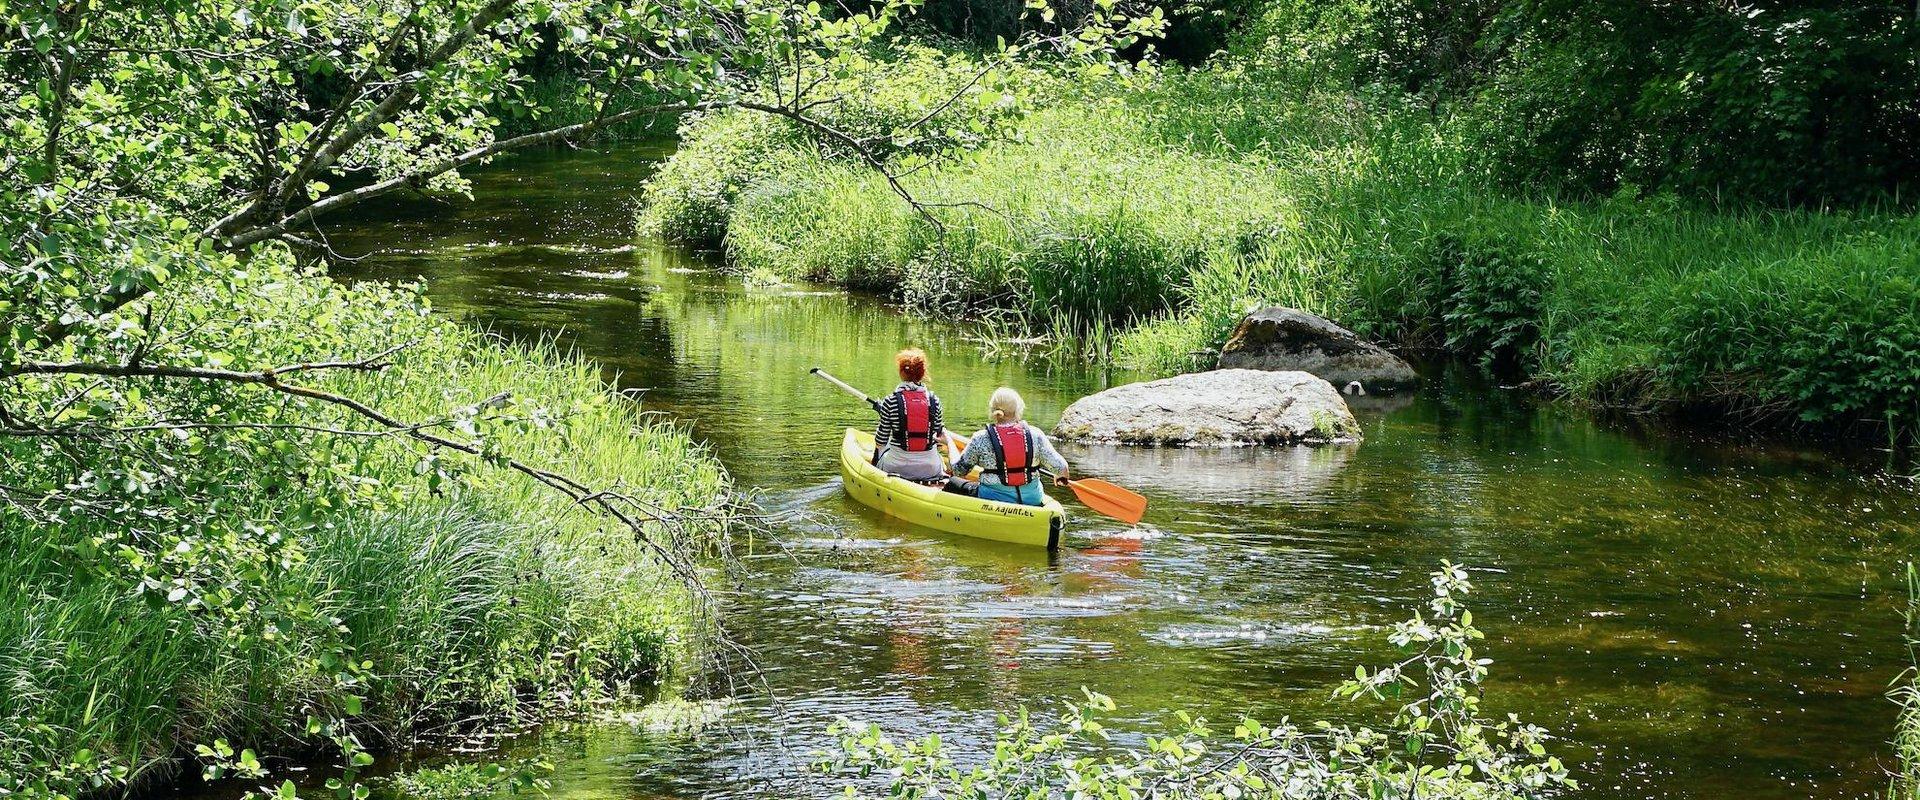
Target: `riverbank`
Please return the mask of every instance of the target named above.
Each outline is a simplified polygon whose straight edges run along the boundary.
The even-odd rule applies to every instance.
[[[402,436],[353,434],[370,423],[355,414],[247,389],[146,380],[125,407],[94,406],[93,421],[164,419],[169,408],[194,407],[274,422],[72,438],[50,459],[34,438],[0,438],[8,502],[0,511],[0,685],[0,791],[64,795],[160,782],[224,762],[227,775],[248,775],[243,760],[275,768],[319,750],[344,763],[363,751],[495,725],[515,725],[651,686],[703,634],[702,606],[650,546],[519,474],[486,463],[508,455],[597,487],[620,488],[670,521],[646,524],[647,536],[679,558],[711,546],[728,485],[724,472],[705,447],[606,388],[598,368],[550,344],[511,342],[432,315],[409,289],[335,283],[268,252],[237,277],[200,279],[176,291],[181,308],[220,309],[178,345],[248,354],[236,370],[370,354],[407,341],[382,371],[312,370],[303,384],[353,397],[432,432],[484,442],[482,460],[426,449]],[[59,402],[70,385],[15,378],[11,396],[26,406]],[[116,476],[123,460],[135,462],[146,485],[87,487],[93,476]],[[34,504],[24,498],[65,484],[76,500]]]
[[[1399,346],[1440,349],[1584,403],[1640,409],[1735,408],[1763,418],[1912,429],[1920,400],[1920,220],[1903,213],[1722,208],[1624,188],[1609,198],[1581,200],[1523,196],[1497,187],[1472,156],[1462,122],[1425,112],[1410,101],[1304,82],[1281,62],[1227,59],[1202,69],[1136,74],[1114,87],[1035,78],[1048,94],[1017,126],[1021,135],[914,170],[902,183],[929,207],[916,214],[875,171],[825,152],[782,124],[733,112],[691,121],[679,153],[648,187],[641,229],[692,243],[721,244],[737,269],[885,291],[919,310],[1012,311],[1021,326],[1108,339],[1121,365],[1164,373],[1202,367],[1246,309],[1271,303],[1305,308]],[[925,85],[906,97],[938,93]]]

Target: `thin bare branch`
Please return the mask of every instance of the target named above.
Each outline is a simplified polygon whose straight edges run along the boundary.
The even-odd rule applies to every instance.
[[[236,234],[222,243],[227,247],[236,249],[279,236],[309,223],[319,216],[399,189],[423,186],[433,177],[511,150],[578,139],[610,125],[647,115],[713,107],[708,104],[672,103],[633,109],[605,116],[599,119],[493,142],[441,160],[404,175],[325,198],[277,222]]]
[[[320,369],[361,369],[357,365],[373,363],[385,355],[351,361],[311,362],[255,371],[247,371],[171,365],[113,364],[90,362],[28,362],[0,368],[0,378],[24,375],[88,375],[127,378],[139,377],[211,381],[259,386],[283,394],[338,406],[404,436],[433,446],[471,455],[522,474],[566,496],[583,509],[611,518],[628,529],[637,541],[650,549],[693,591],[702,591],[703,584],[695,570],[647,530],[648,523],[675,525],[682,521],[674,512],[614,490],[597,490],[574,478],[488,450],[480,444],[447,438],[420,425],[406,423],[357,399],[313,387],[281,381],[284,374]]]

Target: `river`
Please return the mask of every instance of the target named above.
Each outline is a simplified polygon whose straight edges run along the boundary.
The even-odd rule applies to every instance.
[[[729,675],[742,700],[723,725],[695,734],[650,734],[618,726],[589,726],[519,745],[554,759],[557,798],[821,797],[802,770],[837,715],[882,722],[894,731],[976,743],[991,734],[996,710],[1055,708],[1087,686],[1115,697],[1121,727],[1155,726],[1181,707],[1213,717],[1380,719],[1381,708],[1329,701],[1329,690],[1358,665],[1388,660],[1385,629],[1425,599],[1425,574],[1446,558],[1474,569],[1476,623],[1488,632],[1489,704],[1551,728],[1590,798],[1831,798],[1868,796],[1884,785],[1895,710],[1882,694],[1902,665],[1899,565],[1920,543],[1920,499],[1909,485],[1820,450],[1681,432],[1635,433],[1447,371],[1415,396],[1359,406],[1367,440],[1349,448],[1209,451],[1063,448],[1078,471],[1140,489],[1154,505],[1138,530],[1081,514],[1058,554],[951,537],[890,522],[841,495],[834,454],[844,425],[871,425],[871,413],[805,373],[818,364],[873,392],[891,388],[891,353],[908,343],[927,349],[951,425],[971,431],[995,386],[1020,387],[1036,422],[1049,425],[1073,398],[1142,377],[996,346],[967,324],[908,316],[878,300],[818,286],[756,286],[718,271],[716,257],[634,239],[630,217],[641,184],[670,146],[634,144],[519,155],[473,175],[473,202],[381,201],[327,231],[336,249],[368,257],[340,269],[349,279],[424,280],[437,310],[516,337],[558,336],[602,364],[609,380],[644,392],[643,406],[684,422],[778,521],[748,549],[739,585],[728,586],[727,628],[756,655],[760,673]]]

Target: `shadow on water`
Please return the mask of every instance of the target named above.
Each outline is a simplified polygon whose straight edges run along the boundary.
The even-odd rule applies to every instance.
[[[1894,711],[1880,695],[1900,659],[1895,563],[1915,552],[1920,503],[1909,488],[1861,474],[1818,452],[1624,435],[1577,414],[1498,391],[1456,371],[1409,399],[1378,398],[1361,407],[1367,442],[1349,448],[1210,451],[1067,448],[1080,471],[1142,489],[1154,508],[1136,531],[1083,515],[1059,555],[942,536],[889,521],[841,497],[833,455],[843,426],[871,424],[870,413],[805,374],[819,364],[872,391],[890,387],[890,353],[907,343],[927,348],[954,427],[976,426],[996,385],[1021,387],[1037,422],[1050,424],[1071,399],[1138,377],[1083,365],[986,359],[961,325],[904,316],[876,300],[815,287],[751,287],[713,270],[714,258],[631,239],[633,198],[664,147],[625,146],[605,152],[528,154],[474,176],[475,202],[449,206],[420,202],[373,207],[329,233],[336,248],[372,255],[345,269],[345,279],[426,279],[436,308],[514,337],[557,336],[604,365],[610,380],[642,392],[644,406],[687,423],[769,507],[795,514],[754,557],[729,625],[758,655],[780,708],[761,695],[747,700],[726,732],[691,739],[610,728],[550,737],[537,745],[559,761],[558,797],[783,797],[815,794],[801,768],[839,714],[968,743],[991,735],[993,710],[1053,705],[1088,685],[1115,697],[1126,720],[1146,724],[1185,707],[1216,717],[1368,718],[1370,708],[1331,704],[1327,691],[1357,664],[1387,659],[1381,630],[1422,600],[1425,573],[1445,558],[1477,568],[1476,610],[1496,661],[1489,702],[1559,731],[1591,798],[1857,797],[1879,788]]]

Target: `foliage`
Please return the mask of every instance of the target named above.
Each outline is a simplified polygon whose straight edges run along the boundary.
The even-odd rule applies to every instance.
[[[877,178],[817,152],[784,159],[734,159],[725,179],[740,188],[724,223],[727,253],[741,268],[879,289],[921,308],[1013,309],[1031,328],[1111,335],[1119,359],[1159,371],[1202,367],[1248,309],[1268,303],[1295,306],[1333,317],[1364,334],[1409,346],[1445,349],[1586,401],[1642,408],[1680,404],[1735,405],[1808,421],[1912,426],[1920,411],[1915,402],[1916,248],[1920,235],[1911,218],[1887,212],[1714,211],[1671,196],[1624,191],[1598,202],[1516,197],[1500,190],[1476,168],[1469,137],[1397,97],[1332,93],[1251,57],[1194,71],[1166,69],[1102,91],[1082,83],[1059,90],[1057,103],[1022,120],[1020,135],[907,177],[917,196],[950,204],[919,215]],[[681,152],[703,166],[717,164],[739,144],[694,130]],[[671,163],[648,192],[668,196],[687,180]]]
[[[845,54],[814,91],[839,100],[818,110],[822,124],[866,142],[858,152],[839,139],[810,136],[805,124],[734,110],[692,116],[681,126],[682,149],[647,186],[638,221],[643,233],[702,247],[719,247],[738,199],[759,177],[806,169],[824,158],[859,163],[862,157],[891,161],[898,172],[908,173],[1011,135],[1034,101],[1060,85],[1054,77],[1005,53],[976,59],[928,46],[898,41],[881,50]]]
[[[792,161],[732,155],[746,150],[734,139],[694,136],[682,147],[690,165],[739,167],[725,181],[743,187],[726,222],[728,252],[743,269],[841,282],[895,293],[920,308],[1009,304],[1045,321],[1123,320],[1162,311],[1172,303],[1183,267],[1202,264],[1222,240],[1248,248],[1289,214],[1282,196],[1247,197],[1242,187],[1262,180],[1257,170],[1143,146],[1122,105],[1100,103],[1043,112],[1028,124],[1025,142],[991,144],[960,159],[934,164],[905,179],[910,190],[928,206],[924,215],[900,202],[885,180],[833,159],[815,156]],[[712,171],[681,171],[672,163],[650,184],[649,197],[676,198],[693,181],[720,181]],[[658,212],[646,210],[642,221],[658,219]]]
[[[463,763],[414,770],[390,777],[384,781],[386,790],[393,796],[410,800],[473,800],[526,793],[543,793],[551,786],[547,776],[553,772],[551,763],[534,759],[519,759],[507,762]]]
[[[1911,56],[1920,43],[1920,21],[1912,4],[1893,2],[1843,3],[1789,0],[1743,5],[1530,0],[1507,3],[1480,48],[1500,50],[1499,64],[1474,100],[1475,136],[1496,174],[1521,185],[1546,181],[1606,194],[1625,186],[1782,203],[1856,202],[1912,184],[1920,174],[1920,97],[1899,88],[1920,82],[1920,66]]]
[[[1319,3],[1277,0],[1244,33],[1237,52],[1275,70],[1352,89],[1375,87],[1415,95],[1442,120],[1454,116],[1478,166],[1511,188],[1534,189],[1543,185],[1603,196],[1621,190],[1677,193],[1691,198],[1776,204],[1854,203],[1896,193],[1919,178],[1920,99],[1904,89],[1920,78],[1912,54],[1920,39],[1914,6],[1899,2],[1837,3],[1820,0],[1787,0],[1734,4],[1567,0],[1403,0]]]
[[[1086,702],[1070,704],[1050,731],[1034,725],[1027,713],[1001,718],[1001,728],[984,765],[961,767],[937,733],[905,745],[893,742],[878,725],[840,721],[830,730],[841,738],[839,750],[822,755],[817,770],[850,779],[845,797],[868,797],[867,789],[877,778],[887,797],[1162,798],[1311,798],[1336,797],[1534,798],[1577,787],[1560,761],[1546,752],[1547,732],[1514,718],[1490,719],[1481,711],[1482,686],[1492,660],[1478,657],[1474,642],[1483,637],[1461,600],[1471,589],[1465,570],[1449,564],[1432,576],[1431,618],[1419,614],[1395,626],[1388,639],[1408,655],[1401,661],[1375,670],[1359,669],[1335,691],[1339,698],[1397,701],[1398,707],[1381,729],[1323,722],[1303,726],[1284,720],[1272,726],[1244,718],[1228,733],[1183,712],[1173,732],[1130,740],[1115,737],[1098,716],[1114,709],[1111,699],[1088,691]]]
[[[0,437],[9,503],[0,508],[0,540],[15,557],[0,564],[0,676],[0,788],[64,791],[131,778],[162,767],[185,745],[201,744],[203,763],[245,776],[232,742],[262,753],[299,739],[342,740],[351,761],[363,741],[396,741],[460,715],[521,721],[647,679],[685,649],[691,597],[650,547],[539,487],[393,435],[311,436],[311,429],[360,430],[353,414],[244,386],[149,380],[109,393],[96,380],[62,376],[13,380],[10,414],[90,426],[83,437]],[[712,507],[725,491],[722,471],[682,433],[646,420],[601,385],[598,371],[546,346],[508,345],[432,317],[409,291],[345,286],[293,269],[284,255],[253,258],[244,277],[177,286],[171,298],[197,313],[190,333],[148,349],[146,357],[174,362],[214,347],[239,369],[365,352],[394,337],[419,343],[395,353],[386,371],[328,373],[318,385],[352,393],[437,430],[462,430],[537,463],[565,464],[577,474],[670,510]],[[662,542],[683,536],[691,548],[713,534],[700,526],[654,524]],[[197,413],[200,427],[172,424],[159,437],[140,429]]]
[[[695,114],[683,120],[678,131],[683,144],[647,185],[637,222],[641,233],[670,241],[706,248],[720,247],[738,197],[747,187],[745,178],[759,171],[783,170],[783,165],[807,160],[810,147],[790,127],[771,117],[742,113]]]
[[[1906,566],[1908,602],[1905,612],[1906,643],[1911,667],[1896,680],[1889,696],[1901,707],[1893,744],[1900,768],[1893,774],[1885,796],[1886,800],[1914,800],[1920,797],[1920,572],[1910,561]]]

